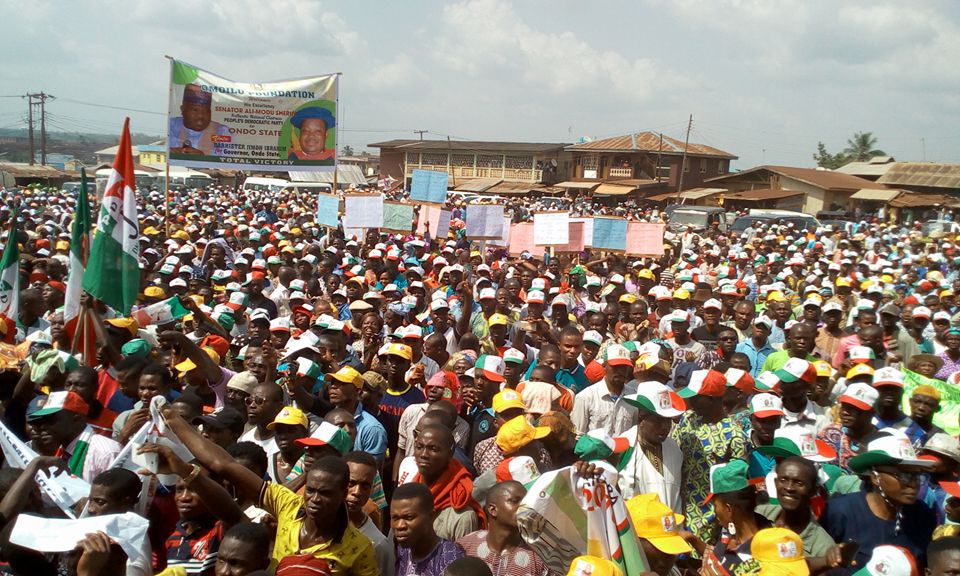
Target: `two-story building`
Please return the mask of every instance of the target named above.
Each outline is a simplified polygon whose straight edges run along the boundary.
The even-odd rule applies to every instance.
[[[420,169],[447,172],[450,178],[449,185],[451,189],[473,179],[486,179],[512,182],[552,184],[565,178],[570,166],[570,154],[564,152],[565,143],[540,143],[416,140],[392,140],[368,145],[380,149],[380,178],[392,178],[408,185],[414,170]]]
[[[675,139],[660,133],[649,131],[577,143],[566,147],[565,151],[572,154],[572,181],[585,183],[596,182],[600,185],[596,191],[615,188],[633,189],[642,188],[645,194],[700,188],[707,179],[728,174],[730,162],[738,157],[725,151],[702,144]]]

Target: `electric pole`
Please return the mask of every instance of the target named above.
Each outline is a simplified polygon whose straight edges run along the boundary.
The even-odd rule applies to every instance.
[[[47,144],[45,122],[45,103],[47,96],[44,92],[41,91],[40,96],[40,111],[41,121],[40,119],[41,127],[41,164],[46,166]]]
[[[30,152],[29,163],[32,167],[35,163],[35,146],[34,133],[33,110],[33,95],[29,94],[25,95],[28,100],[28,122],[29,144]]]
[[[414,133],[419,134],[419,137],[420,141],[423,141],[423,134],[429,131],[425,130],[414,130]]]
[[[686,169],[686,165],[689,137],[692,126],[692,113],[689,117],[685,140],[681,163],[680,170],[680,174],[678,180],[677,195],[678,199],[682,190],[683,176]]]

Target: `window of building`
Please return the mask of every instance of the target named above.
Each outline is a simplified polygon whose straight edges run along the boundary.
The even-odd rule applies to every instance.
[[[406,163],[412,165],[420,165],[420,153],[416,152],[406,152]]]
[[[533,164],[533,156],[506,156],[506,163],[505,167],[508,169],[522,169],[531,168]]]
[[[726,167],[726,161],[721,160],[719,161],[718,162],[717,169],[717,173],[720,174],[724,174],[727,172]]]
[[[448,153],[423,153],[421,165],[438,166],[446,166],[448,161]]]
[[[701,158],[700,163],[700,173],[704,175],[707,171],[707,166],[708,160],[705,158]]]
[[[688,158],[684,158],[683,161],[683,172],[685,173],[689,173],[690,169],[690,159]]]

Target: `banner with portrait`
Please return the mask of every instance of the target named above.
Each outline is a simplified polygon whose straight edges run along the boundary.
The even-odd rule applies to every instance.
[[[171,76],[168,115],[168,163],[178,166],[266,171],[333,171],[336,164],[337,144],[338,74],[264,83],[245,83],[231,81],[181,61],[171,59]]]

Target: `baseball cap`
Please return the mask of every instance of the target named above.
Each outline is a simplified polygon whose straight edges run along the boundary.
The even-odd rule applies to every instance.
[[[540,477],[540,473],[533,458],[529,456],[516,456],[506,458],[497,465],[495,469],[495,477],[497,483],[513,480],[519,482],[528,488]]]
[[[89,406],[78,394],[72,391],[57,391],[50,393],[42,403],[40,409],[33,412],[29,415],[28,420],[34,420],[63,411],[67,411],[83,415],[87,415],[89,411]]]
[[[835,372],[831,365],[827,362],[822,360],[818,360],[813,362],[815,369],[816,369],[818,378],[823,377],[832,377]]]
[[[760,315],[755,318],[753,322],[753,326],[765,326],[768,330],[772,331],[774,326],[773,320],[766,316]]]
[[[211,413],[199,416],[193,420],[193,424],[202,424],[209,427],[220,429],[227,429],[236,432],[242,432],[245,424],[245,420],[239,411],[229,406],[224,406]]]
[[[344,430],[329,422],[323,421],[314,432],[307,437],[297,439],[295,443],[301,446],[308,447],[317,447],[327,445],[331,446],[343,455],[350,451],[353,443],[349,436]]]
[[[874,374],[874,368],[868,364],[856,364],[847,371],[846,377],[848,380],[856,377],[863,376],[868,376],[872,378]]]
[[[583,335],[583,342],[590,342],[597,345],[601,345],[603,341],[603,336],[599,332],[592,330],[588,330]]]
[[[750,394],[758,390],[764,390],[767,388],[762,385],[758,387],[757,381],[745,370],[734,368],[728,368],[724,373],[726,380],[727,387],[734,387],[745,393]]]
[[[267,430],[273,430],[277,424],[296,426],[301,426],[308,429],[309,424],[305,413],[301,410],[297,408],[289,406],[285,406],[278,413],[272,422],[267,425]]]
[[[543,292],[539,290],[532,290],[527,293],[526,300],[527,303],[541,303],[541,304],[545,302],[545,296]]]
[[[404,344],[396,343],[390,343],[382,349],[382,353],[377,355],[395,355],[410,361],[412,358],[412,351],[410,347]]]
[[[635,496],[626,501],[626,506],[632,520],[637,537],[645,539],[657,549],[662,552],[673,555],[688,553],[693,550],[690,546],[678,533],[684,521],[684,516],[676,513],[662,502],[657,493],[648,493]]]
[[[690,322],[690,313],[684,310],[677,309],[672,312],[670,316],[670,322],[673,323]]]
[[[359,372],[354,368],[350,366],[344,366],[334,373],[327,373],[324,377],[327,381],[334,379],[342,383],[354,385],[356,388],[361,389],[363,385],[363,380]]]
[[[484,288],[480,290],[478,300],[496,299],[496,291],[492,288]]]
[[[901,371],[892,367],[884,367],[874,371],[872,384],[874,387],[883,386],[894,386],[900,388],[904,388],[904,378]]]
[[[709,473],[709,480],[710,492],[705,501],[705,503],[710,501],[714,495],[719,494],[739,491],[749,486],[748,473],[748,464],[745,460],[735,459],[728,462],[711,466]]]
[[[869,561],[859,570],[853,573],[853,576],[917,576],[919,572],[915,559],[910,551],[902,547],[890,545],[881,545],[874,548]]]
[[[838,312],[842,312],[843,308],[841,304],[834,300],[831,300],[824,304],[822,308],[822,313],[826,314],[827,313],[836,311]]]
[[[197,368],[197,366],[193,360],[188,358],[173,366],[182,376],[187,373]],[[220,356],[212,347],[203,347],[202,349],[214,363],[219,364],[220,360]]]
[[[507,388],[494,395],[492,402],[492,407],[495,414],[501,414],[505,411],[511,409],[516,409],[525,410],[526,407],[519,393],[513,389]]]
[[[722,304],[719,299],[712,298],[705,301],[703,305],[703,310],[709,309],[713,309],[722,310]]]
[[[499,356],[486,354],[479,357],[475,365],[475,369],[482,371],[484,377],[495,382],[504,382],[503,369],[503,360]]]
[[[610,560],[596,556],[578,556],[572,562],[566,576],[623,576],[622,570],[614,563]]]
[[[510,348],[503,352],[503,358],[504,362],[519,364],[523,363],[525,359],[525,354],[519,350],[515,348]]]
[[[632,366],[630,351],[624,346],[617,344],[611,344],[606,351],[606,357],[605,364],[612,366],[622,365],[625,366]]]
[[[875,354],[872,348],[865,346],[854,346],[849,349],[848,352],[849,357],[852,363],[866,363],[875,360]]]
[[[751,542],[750,553],[760,566],[759,576],[809,576],[810,572],[804,556],[804,546],[801,537],[793,531],[786,528],[773,527],[763,529],[756,533]]]
[[[125,357],[134,356],[144,358],[148,356],[152,348],[152,346],[145,339],[135,338],[124,344],[121,348],[121,354]]]
[[[726,378],[724,374],[715,370],[694,370],[690,376],[689,384],[684,388],[678,391],[678,395],[684,399],[699,395],[711,397],[722,397],[726,389]]]
[[[594,429],[579,437],[574,448],[574,454],[579,458],[586,461],[591,460],[603,460],[614,454],[621,454],[627,451],[631,447],[631,443],[628,436],[617,437],[615,438],[610,436],[602,429]]]
[[[507,326],[509,323],[509,319],[505,314],[496,313],[492,314],[488,320],[488,326],[492,327],[498,325]]]
[[[132,317],[119,317],[105,320],[106,323],[117,328],[127,330],[132,336],[136,336],[139,328],[138,322]]]
[[[625,402],[641,410],[667,418],[671,418],[681,415],[686,409],[685,401],[669,387],[659,382],[651,381],[638,384],[638,392],[624,397]]]
[[[502,425],[497,432],[495,442],[504,454],[511,454],[535,440],[545,438],[552,430],[548,427],[542,426],[534,427],[529,423],[524,415],[518,415]]]
[[[790,383],[802,380],[808,383],[815,383],[817,376],[816,369],[813,364],[800,358],[789,358],[785,364],[779,369],[773,372],[781,382]]]
[[[800,456],[810,461],[823,463],[833,461],[837,456],[836,450],[824,442],[816,439],[810,431],[798,427],[778,428],[774,434],[772,445],[756,447],[758,451],[768,456],[784,458],[791,456]]]
[[[912,318],[925,318],[929,319],[931,316],[931,312],[929,308],[925,306],[918,306],[913,309],[912,314]]]
[[[848,465],[853,472],[861,473],[876,466],[889,465],[899,465],[929,468],[936,464],[932,460],[920,459],[917,455],[909,438],[903,431],[890,428],[884,428],[878,432],[876,436],[868,442],[865,451],[850,459]]]
[[[867,384],[858,382],[849,385],[844,391],[839,398],[839,402],[849,404],[863,410],[872,410],[878,398],[878,393],[876,389]]]
[[[751,397],[749,401],[749,411],[750,415],[760,418],[766,418],[776,416],[782,417],[784,414],[781,400],[778,396],[768,393],[760,393]]]

